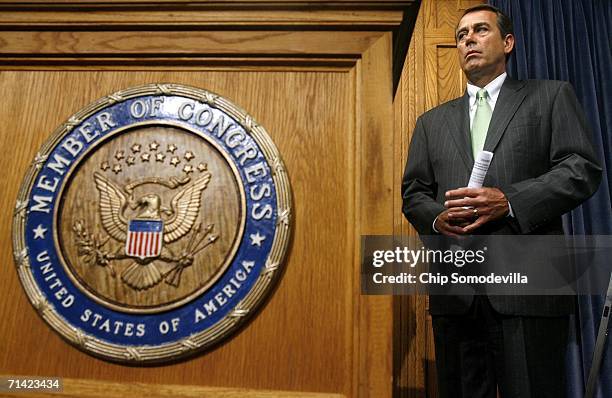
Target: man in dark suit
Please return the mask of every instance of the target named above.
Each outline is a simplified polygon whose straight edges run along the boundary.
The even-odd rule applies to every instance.
[[[417,121],[410,148],[402,186],[404,214],[421,235],[442,234],[452,236],[471,234],[563,234],[561,216],[590,197],[599,185],[601,169],[590,141],[590,134],[585,117],[569,83],[555,81],[516,81],[506,76],[506,61],[514,46],[512,24],[508,17],[492,6],[480,5],[466,10],[455,31],[460,65],[468,80],[468,86],[463,96],[426,112]],[[503,397],[565,397],[565,355],[570,315],[573,311],[573,296],[430,296],[440,397],[465,398],[494,398],[498,389]],[[494,152],[493,158],[482,188],[466,188],[476,153],[482,150]]]

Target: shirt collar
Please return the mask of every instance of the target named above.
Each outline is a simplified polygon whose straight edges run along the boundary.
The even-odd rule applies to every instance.
[[[487,90],[490,100],[495,103],[500,92],[503,84],[507,76],[507,72],[504,72],[498,76],[483,88]],[[476,100],[476,94],[481,88],[468,82],[467,85],[467,90],[469,97],[470,103],[470,107],[474,105]]]

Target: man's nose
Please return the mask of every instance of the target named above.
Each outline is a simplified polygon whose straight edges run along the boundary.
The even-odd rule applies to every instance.
[[[475,43],[474,36],[474,32],[473,30],[469,30],[466,34],[465,39],[465,45],[468,46]]]

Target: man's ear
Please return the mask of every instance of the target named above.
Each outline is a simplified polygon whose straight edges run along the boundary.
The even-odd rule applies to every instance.
[[[504,53],[506,54],[510,54],[514,48],[515,40],[514,36],[511,34],[507,34],[504,39]]]

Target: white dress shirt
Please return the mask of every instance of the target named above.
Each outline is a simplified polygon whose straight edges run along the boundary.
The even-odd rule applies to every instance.
[[[487,101],[493,113],[502,86],[507,76],[507,72],[504,72],[487,84],[484,88],[488,92]],[[467,85],[467,91],[469,99],[469,107],[470,129],[471,130],[477,107],[476,100],[477,100],[476,95],[481,88],[468,82]],[[508,201],[509,211],[508,217],[515,217],[510,204]],[[432,227],[435,232],[440,233],[435,227],[436,217],[433,222]]]
[[[489,83],[484,87],[488,94],[487,101],[491,108],[492,113],[493,112],[502,86],[507,76],[506,71]],[[472,84],[468,82],[467,85],[467,91],[469,98],[469,108],[470,126],[470,130],[471,130],[477,107],[476,100],[476,94],[481,88]]]

